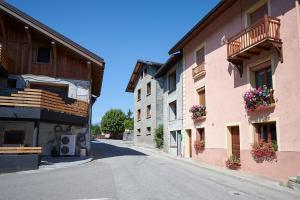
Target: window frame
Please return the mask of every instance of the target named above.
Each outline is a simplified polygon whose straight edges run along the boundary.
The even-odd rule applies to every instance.
[[[204,85],[203,87],[202,87],[198,89],[197,90],[197,94],[199,106],[200,105],[206,106],[206,89]],[[204,99],[203,97],[204,101],[204,104],[201,104],[200,93],[203,92],[204,94]]]
[[[137,101],[140,101],[141,99],[141,89],[138,89],[137,92]]]
[[[137,121],[141,121],[141,109],[138,109],[137,112]]]
[[[47,65],[48,64],[52,64],[52,49],[51,47],[43,46],[38,46],[36,49],[36,58],[35,60],[37,64],[43,64]],[[41,49],[49,49],[49,62],[45,62],[37,60],[39,59],[39,50]]]
[[[151,118],[151,113],[152,115],[151,110],[151,105],[147,105],[146,109],[146,113],[147,119]]]
[[[169,104],[169,115],[168,118],[169,116],[169,121],[173,121],[177,120],[177,116],[178,118],[177,113],[177,100],[173,100],[175,101],[169,102],[168,106]],[[172,106],[170,105],[175,105],[175,110],[174,111],[176,112],[173,112]],[[174,116],[175,117],[171,118],[171,112],[173,117]]]
[[[194,62],[196,66],[196,67],[201,65],[205,65],[206,59],[206,43],[204,42],[202,43],[196,48],[195,47],[194,54]],[[204,61],[200,64],[197,63],[197,52],[202,49],[203,47],[204,49]]]
[[[247,9],[244,14],[244,28],[246,28],[250,26],[251,26],[250,21],[250,15],[254,12],[260,8],[264,5],[267,4],[268,10],[268,14],[270,17],[271,13],[271,7],[270,0],[261,0],[259,1]]]
[[[275,121],[269,121],[271,122],[267,122],[255,123],[254,126],[254,141],[259,143],[260,142],[272,142],[274,141],[272,137],[271,129],[271,125],[274,125],[275,127],[276,144],[278,145],[278,131],[277,122]],[[263,128],[263,126],[267,126],[267,141],[264,141],[263,137],[262,139],[261,137],[262,133],[261,131]]]
[[[172,93],[177,90],[177,73],[176,69],[172,71],[168,74],[168,90],[169,94]],[[174,84],[172,88],[171,87],[172,83],[171,85],[171,81],[170,77],[173,77],[174,79]]]
[[[147,129],[147,134],[145,135],[151,135],[151,129],[152,131],[151,127],[149,127],[145,128]]]
[[[151,82],[152,81],[148,82],[146,88],[147,86],[146,90],[147,88],[147,96],[151,95],[152,91],[152,87],[150,86],[152,86]]]

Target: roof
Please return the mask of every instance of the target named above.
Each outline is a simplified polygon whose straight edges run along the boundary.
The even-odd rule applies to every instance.
[[[155,62],[143,60],[138,60],[136,63],[136,64],[131,76],[126,89],[126,92],[134,92],[135,87],[137,82],[143,66],[146,65],[152,66],[158,68],[160,68],[163,64]]]
[[[101,69],[93,69],[93,71],[101,72],[100,73],[100,80],[99,80],[95,82],[99,82],[99,90],[94,92],[95,95],[98,96],[100,95],[101,88],[103,76],[103,73],[105,65],[104,59],[85,48],[78,44],[61,34],[57,32],[51,28],[35,19],[6,2],[2,0],[0,0],[0,9],[9,15],[14,17],[15,18],[24,23],[31,28],[35,30],[44,34],[52,39],[57,42],[77,53],[84,57],[89,61],[101,67],[99,68]]]
[[[171,55],[164,65],[158,70],[155,76],[155,78],[161,77],[162,76],[170,70],[174,65],[175,64],[182,58],[182,54],[181,53],[178,53]]]
[[[169,53],[170,55],[177,52],[182,50],[182,48],[200,32],[207,26],[211,23],[226,10],[232,6],[237,0],[221,0],[211,11],[198,22],[195,26],[178,41],[169,51]]]

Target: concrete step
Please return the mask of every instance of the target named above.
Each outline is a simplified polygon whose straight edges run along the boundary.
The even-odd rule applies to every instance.
[[[289,188],[294,189],[300,192],[300,183],[299,179],[300,177],[299,175],[296,177],[290,177],[287,185]]]

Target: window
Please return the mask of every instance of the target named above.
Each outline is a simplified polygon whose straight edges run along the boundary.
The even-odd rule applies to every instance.
[[[170,103],[169,106],[169,119],[170,121],[178,119],[177,118],[177,103],[178,102],[174,101]]]
[[[198,66],[204,64],[205,60],[205,48],[204,47],[200,48],[199,50],[197,50],[195,54],[197,55],[195,55],[196,59],[196,63]]]
[[[176,131],[171,131],[170,134],[170,147],[177,147],[177,136]]]
[[[141,111],[142,110],[138,109],[137,114],[137,121],[140,121],[141,119]]]
[[[176,71],[172,72],[171,75],[170,73],[168,77],[169,91],[170,93],[176,90]]]
[[[138,89],[137,94],[137,101],[140,101],[141,99],[141,89]]]
[[[200,141],[203,141],[204,143],[205,139],[205,129],[204,128],[201,128],[197,129],[197,134],[196,139]]]
[[[147,127],[147,134],[145,135],[151,135],[151,127]]]
[[[137,136],[140,136],[141,134],[141,130],[139,129],[137,129]]]
[[[151,118],[151,105],[148,105],[147,108],[147,118]]]
[[[266,3],[254,11],[248,14],[248,21],[249,23],[247,24],[251,25],[257,22],[262,19],[263,19],[264,15],[268,15],[268,4]]]
[[[38,48],[37,53],[37,62],[44,63],[50,63],[50,59],[51,55],[50,57],[51,49],[49,48],[45,48],[41,47],[43,48]]]
[[[256,141],[261,142],[271,142],[277,145],[277,135],[276,126],[276,122],[272,122],[270,123],[260,123],[255,125],[256,129]]]
[[[147,83],[147,95],[150,95],[151,93],[151,82]]]
[[[12,130],[10,131],[5,131],[4,136],[4,144],[24,144],[25,134],[25,132],[23,131],[16,131]]]
[[[145,77],[147,74],[147,67],[144,68],[143,76]]]
[[[270,64],[268,67],[258,70],[254,72],[255,74],[255,84],[256,88],[262,88],[265,84],[268,88],[272,88],[272,72]]]
[[[198,91],[199,103],[200,105],[204,105],[205,106],[206,105],[205,94],[205,89],[203,88]]]

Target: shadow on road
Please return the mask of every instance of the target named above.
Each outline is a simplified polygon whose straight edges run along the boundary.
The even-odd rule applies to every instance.
[[[112,157],[127,156],[149,156],[145,154],[127,147],[121,147],[111,144],[104,143],[100,142],[92,142],[91,145],[91,155],[93,158],[94,159],[100,159]]]

